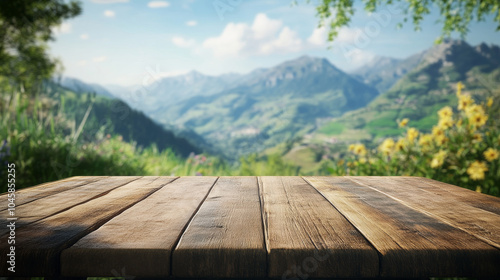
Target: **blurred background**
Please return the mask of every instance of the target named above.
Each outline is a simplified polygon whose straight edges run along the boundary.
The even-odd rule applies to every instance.
[[[500,194],[499,146],[500,42],[500,5],[494,1],[360,1],[188,0],[184,1],[100,0],[71,1],[55,0],[0,0],[0,157],[2,178],[6,176],[7,163],[16,163],[18,188],[79,175],[401,175],[427,177],[496,196]]]

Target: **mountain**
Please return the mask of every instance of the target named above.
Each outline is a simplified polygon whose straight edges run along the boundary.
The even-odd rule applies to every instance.
[[[347,113],[341,117],[333,120],[319,129],[315,138],[321,138],[326,139],[334,137],[339,141],[369,140],[374,138],[398,135],[403,131],[397,127],[396,120],[409,117],[411,126],[427,131],[437,122],[437,110],[446,105],[456,104],[456,98],[455,93],[456,83],[460,81],[464,83],[467,91],[473,92],[476,97],[483,100],[489,95],[499,96],[500,78],[500,50],[498,46],[482,44],[474,47],[461,40],[447,40],[441,44],[433,46],[422,53],[419,64],[404,75],[386,92],[380,95],[364,108]]]
[[[130,142],[134,141],[139,146],[148,147],[154,144],[161,151],[165,149],[170,149],[179,155],[186,156],[192,153],[200,153],[202,150],[184,138],[176,135],[173,132],[166,129],[152,120],[142,112],[133,109],[120,99],[114,98],[109,98],[98,95],[92,103],[90,93],[76,93],[53,82],[49,82],[46,86],[49,93],[50,98],[58,101],[57,104],[61,104],[61,108],[55,108],[65,114],[69,119],[73,119],[75,128],[81,123],[87,110],[91,108],[88,118],[85,123],[80,138],[87,141],[94,141],[96,134],[100,133],[109,134],[118,134],[122,136],[124,141]]]
[[[158,110],[162,108],[168,107],[193,97],[202,96],[210,96],[226,89],[234,85],[240,78],[240,74],[227,74],[216,77],[202,74],[196,71],[192,71],[183,75],[163,78],[156,81],[150,84],[121,88],[116,86],[110,87],[116,95],[122,98],[128,103],[135,108],[146,112],[150,112]]]
[[[421,62],[424,52],[420,52],[405,59],[398,59],[380,56],[375,58],[367,64],[352,72],[351,74],[361,81],[378,89],[381,93],[385,92],[390,88],[403,76],[413,69]]]
[[[325,59],[304,56],[267,69],[258,69],[246,75],[235,77],[231,80],[218,77],[204,77],[196,76],[193,80],[199,82],[193,91],[182,92],[178,86],[176,95],[184,100],[158,102],[149,108],[156,108],[147,112],[154,119],[162,123],[190,129],[201,135],[211,143],[223,148],[228,155],[235,156],[261,151],[266,148],[288,140],[314,129],[322,119],[338,116],[347,111],[362,107],[378,95],[378,90],[364,84],[338,69]],[[188,85],[187,77],[181,76],[175,81],[171,78],[166,81],[160,81],[158,85]],[[154,96],[169,96],[163,91],[157,91]],[[208,84],[214,85],[208,88]]]
[[[61,77],[59,78],[54,78],[53,81],[59,84],[63,87],[68,89],[76,93],[95,93],[98,95],[109,98],[114,98],[113,94],[101,85],[93,83],[86,83],[78,79],[69,77]]]

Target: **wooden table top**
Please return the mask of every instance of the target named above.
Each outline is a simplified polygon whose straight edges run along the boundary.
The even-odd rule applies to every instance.
[[[95,276],[138,277],[207,278],[271,278],[293,279],[327,278],[461,276],[500,277],[500,199],[429,179],[413,177],[201,177],[74,177],[17,191],[15,213],[9,216],[6,194],[1,195],[0,251],[2,256],[0,276],[20,277],[25,276],[78,277]],[[9,224],[15,217],[15,272],[8,271],[9,264],[3,258],[11,252]]]

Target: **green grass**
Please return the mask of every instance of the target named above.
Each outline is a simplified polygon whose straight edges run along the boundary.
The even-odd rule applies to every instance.
[[[318,131],[320,133],[327,135],[337,135],[341,134],[344,130],[345,126],[343,123],[337,122],[331,122],[321,127]]]

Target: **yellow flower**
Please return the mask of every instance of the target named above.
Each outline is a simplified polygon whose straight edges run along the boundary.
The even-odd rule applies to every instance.
[[[463,88],[465,88],[464,84],[462,82],[458,82],[457,85],[457,93],[456,93],[459,98],[461,96],[461,92]]]
[[[355,154],[363,156],[366,155],[366,149],[364,145],[362,144],[356,144],[354,148],[354,152]]]
[[[419,134],[419,131],[417,129],[413,128],[409,128],[407,132],[407,138],[410,142],[417,138]]]
[[[443,145],[447,143],[449,139],[445,136],[443,135],[441,136],[437,136],[435,139],[436,144],[439,146]]]
[[[387,155],[391,153],[392,149],[393,148],[395,144],[393,139],[389,138],[387,139],[385,139],[383,143],[378,147],[380,151]]]
[[[432,135],[426,134],[422,134],[419,140],[419,145],[423,146],[421,147],[426,147],[430,145],[432,141]]]
[[[401,120],[402,121],[398,123],[399,127],[404,127],[408,124],[409,120],[408,118],[403,118],[405,119]]]
[[[480,187],[479,185],[477,186],[475,191],[481,193],[482,191],[481,185]]]
[[[480,180],[484,179],[485,172],[489,170],[488,169],[486,163],[477,161],[475,161],[468,167],[467,172],[472,180]]]
[[[458,103],[458,109],[461,110],[465,110],[468,106],[473,104],[473,100],[471,99],[470,95],[460,95]]]
[[[473,141],[477,142],[481,142],[482,140],[482,136],[480,134],[476,133],[472,136],[473,140]]]
[[[441,118],[439,121],[438,126],[443,129],[445,130],[452,127],[453,125],[453,121],[451,117],[447,118]]]
[[[491,162],[499,158],[499,154],[498,150],[494,149],[490,147],[484,153],[484,157],[485,157],[487,161]]]
[[[359,159],[359,161],[361,164],[365,164],[367,162],[366,158],[363,157]]]
[[[348,148],[348,150],[352,152],[353,150],[354,152],[355,146],[354,144],[350,144]]]
[[[470,118],[475,115],[477,114],[481,114],[484,115],[485,113],[485,112],[482,106],[475,104],[466,108],[465,111],[468,118]]]
[[[439,109],[438,114],[441,119],[445,119],[450,118],[453,116],[453,112],[451,107],[447,106],[444,106],[440,111]]]
[[[431,162],[431,168],[437,168],[443,165],[444,161],[446,157],[446,152],[442,150],[441,150],[436,154],[435,154]]]
[[[456,126],[459,127],[461,127],[463,123],[463,120],[461,119],[460,118],[457,122]]]
[[[491,97],[487,99],[487,106],[490,107],[493,105],[493,98]]]
[[[405,139],[400,139],[396,142],[395,146],[395,150],[398,151],[402,151],[404,148],[406,143]]]
[[[471,126],[472,125],[476,127],[480,127],[484,125],[488,119],[488,116],[485,115],[480,113],[475,113],[470,119]]]
[[[439,137],[444,136],[444,132],[441,127],[437,126],[434,126],[432,130],[432,133],[435,137]]]

